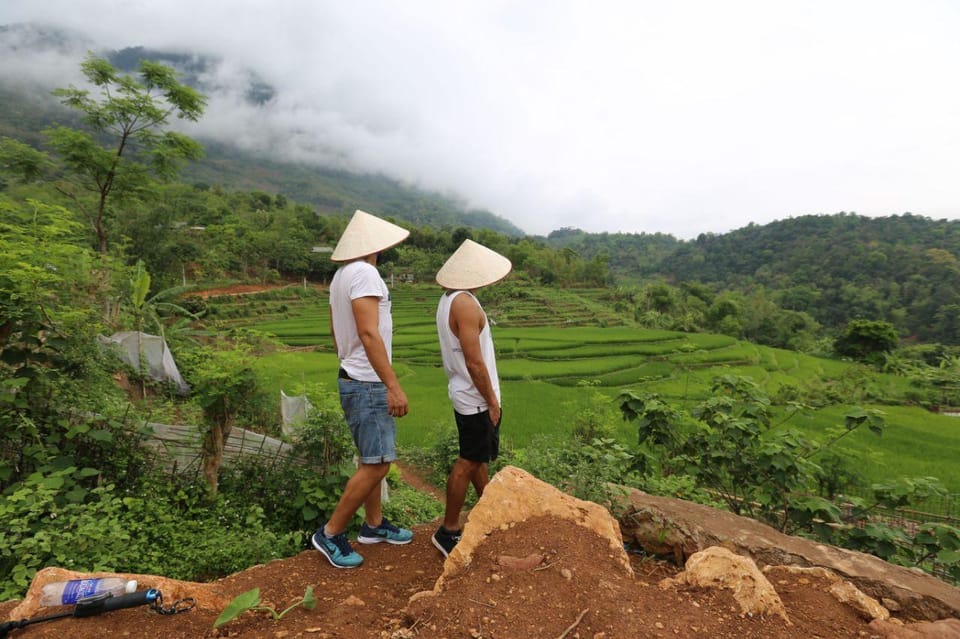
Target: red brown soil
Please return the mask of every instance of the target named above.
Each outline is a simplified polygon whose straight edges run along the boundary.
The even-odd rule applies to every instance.
[[[190,295],[194,295],[203,298],[224,295],[237,295],[255,293],[273,289],[286,287],[288,284],[269,285],[255,284],[236,284],[223,287],[214,288],[191,292]]]
[[[308,549],[296,556],[253,567],[218,582],[229,597],[260,587],[263,603],[279,611],[299,600],[311,585],[319,602],[314,610],[296,608],[277,621],[267,613],[248,612],[217,630],[211,629],[218,611],[195,610],[174,616],[161,616],[145,607],[116,611],[90,618],[58,620],[12,631],[8,638],[38,639],[126,637],[131,639],[237,637],[342,639],[473,638],[503,639],[576,637],[581,639],[652,638],[775,639],[877,637],[852,609],[832,599],[808,579],[776,571],[770,577],[785,603],[792,627],[779,618],[744,617],[728,591],[709,591],[685,587],[662,589],[656,584],[663,578],[676,574],[676,566],[631,555],[635,576],[626,575],[609,554],[607,543],[590,531],[566,521],[539,518],[493,534],[477,548],[468,569],[448,579],[443,593],[408,603],[412,594],[432,589],[443,568],[443,558],[430,542],[435,523],[416,527],[414,542],[405,546],[377,545],[357,547],[366,560],[360,568],[349,570],[334,569],[320,553]],[[525,557],[536,552],[545,558],[537,568],[510,572],[497,563],[504,556]],[[5,619],[14,604],[0,604],[0,619]]]

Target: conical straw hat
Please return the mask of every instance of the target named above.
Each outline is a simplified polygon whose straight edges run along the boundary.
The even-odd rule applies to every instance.
[[[343,262],[377,253],[388,249],[402,242],[409,235],[409,231],[375,216],[357,209],[340,238],[331,257],[332,261]]]
[[[438,272],[436,276],[437,283],[447,289],[460,290],[471,290],[492,284],[506,277],[512,269],[512,264],[509,259],[492,250],[467,238],[456,251],[451,255]]]

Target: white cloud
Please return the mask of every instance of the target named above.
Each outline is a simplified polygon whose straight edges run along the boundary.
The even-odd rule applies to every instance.
[[[636,1],[446,2],[426,0],[398,3],[371,0],[343,3],[302,0],[140,0],[3,0],[0,22],[40,21],[73,29],[108,47],[144,46],[216,53],[223,58],[202,130],[205,134],[292,157],[387,173],[432,189],[457,192],[475,206],[488,208],[534,234],[570,225],[592,231],[667,232],[685,238],[801,214],[846,211],[882,215],[910,212],[938,217],[960,218],[960,87],[952,80],[960,55],[960,15],[952,2],[929,0],[910,3],[858,0],[774,3],[757,0],[665,2]],[[264,110],[241,100],[249,69],[278,89],[276,99]],[[49,79],[71,72],[60,57],[18,61],[18,73]]]

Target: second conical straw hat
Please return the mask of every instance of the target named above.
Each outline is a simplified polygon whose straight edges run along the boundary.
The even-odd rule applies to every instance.
[[[437,283],[445,288],[457,290],[466,290],[475,289],[495,283],[508,275],[512,268],[512,264],[508,258],[470,239],[466,239],[456,251],[451,255],[438,272],[436,276]]]
[[[380,218],[357,209],[340,238],[331,257],[332,261],[341,262],[359,258],[386,250],[400,243],[409,235],[409,231]]]

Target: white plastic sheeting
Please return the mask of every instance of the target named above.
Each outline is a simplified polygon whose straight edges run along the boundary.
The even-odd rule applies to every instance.
[[[282,419],[281,430],[284,436],[289,439],[295,439],[296,428],[305,422],[310,411],[313,407],[305,395],[293,396],[286,395],[282,389],[280,393],[281,415]]]
[[[191,390],[180,374],[171,352],[164,339],[158,336],[134,331],[117,332],[109,337],[103,336],[98,336],[98,341],[103,345],[111,348],[129,365],[137,371],[143,370],[150,379],[163,382],[172,382],[177,388],[180,394],[186,395]],[[140,358],[141,352],[146,361],[145,367],[141,369]]]

